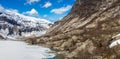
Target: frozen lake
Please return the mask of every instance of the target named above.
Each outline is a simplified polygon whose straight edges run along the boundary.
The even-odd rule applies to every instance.
[[[27,43],[20,41],[0,41],[0,59],[54,59],[55,58],[55,54],[51,53],[48,53],[52,51],[48,48],[41,47],[41,46],[27,45]]]

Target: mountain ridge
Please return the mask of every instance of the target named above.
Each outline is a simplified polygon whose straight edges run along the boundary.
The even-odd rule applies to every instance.
[[[2,36],[7,36],[5,37],[10,36],[14,36],[12,35],[17,36],[15,35],[20,36],[23,34],[23,36],[26,35],[26,36],[28,35],[24,33],[26,32],[28,33],[31,34],[29,33],[34,34],[38,32],[40,36],[41,35],[44,33],[45,33],[45,31],[49,28],[52,23],[53,22],[51,22],[47,20],[33,17],[29,16],[26,16],[17,12],[15,12],[15,11],[3,8],[1,8],[0,11],[0,29],[1,31],[0,32]],[[3,31],[7,32],[4,34]],[[33,32],[35,33],[32,33]]]

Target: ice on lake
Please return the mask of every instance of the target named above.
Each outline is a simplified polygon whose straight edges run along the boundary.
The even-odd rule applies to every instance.
[[[27,45],[27,43],[20,41],[0,41],[0,59],[54,59],[55,55],[54,53],[48,53],[52,51],[48,48],[42,47],[41,46]]]

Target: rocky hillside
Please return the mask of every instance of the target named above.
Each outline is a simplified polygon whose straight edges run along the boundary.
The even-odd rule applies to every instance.
[[[116,35],[120,33],[120,0],[76,0],[76,2],[73,7],[70,13],[61,20],[56,22],[55,23],[47,32],[46,34],[40,37],[32,38],[28,39],[27,41],[33,44],[40,44],[51,48],[57,51],[58,51],[59,54],[63,54],[64,55],[66,59],[119,59],[120,57],[120,50],[119,52],[120,47],[119,46],[109,47],[109,46],[113,41],[117,40],[115,36]]]

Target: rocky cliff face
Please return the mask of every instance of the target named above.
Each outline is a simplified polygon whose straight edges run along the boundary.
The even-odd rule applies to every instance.
[[[105,59],[119,59],[120,57],[120,53],[118,49],[117,51],[118,47],[113,47],[115,48],[109,48],[109,45],[116,39],[112,38],[112,37],[120,33],[120,0],[76,0],[76,2],[73,7],[70,13],[61,20],[56,22],[47,32],[44,36],[39,37],[35,38],[32,38],[29,40],[26,41],[33,43],[34,44],[39,44],[50,47],[58,51],[62,54],[64,54],[66,58],[71,59]]]

